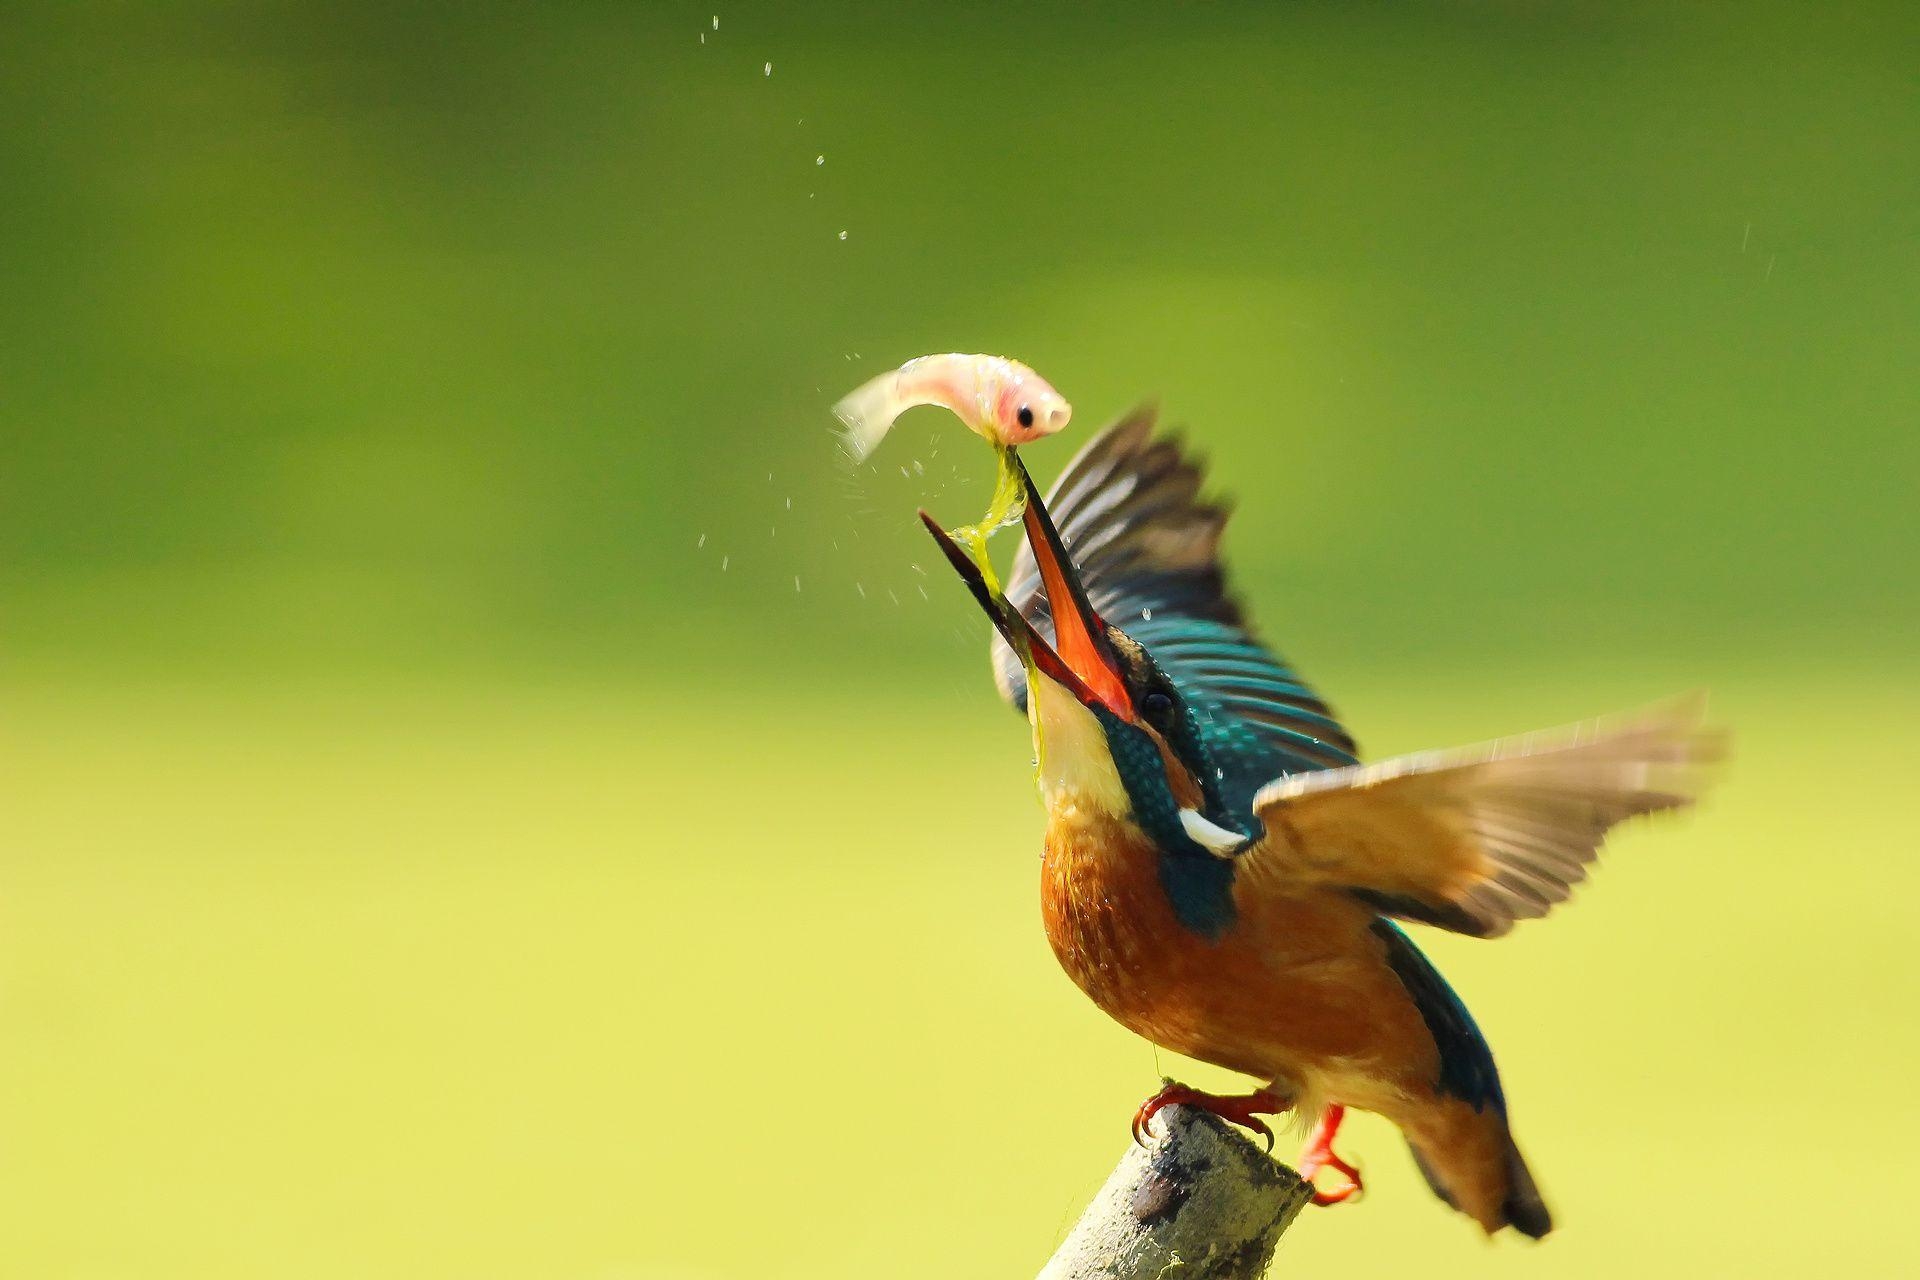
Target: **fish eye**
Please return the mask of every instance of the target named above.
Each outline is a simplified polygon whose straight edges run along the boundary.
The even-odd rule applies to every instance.
[[[1030,428],[1034,422],[1034,414],[1032,408],[1028,405],[1022,405],[1018,408],[1016,416],[1020,426]]]

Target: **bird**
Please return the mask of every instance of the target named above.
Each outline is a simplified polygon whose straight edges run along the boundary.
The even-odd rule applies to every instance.
[[[1552,1216],[1513,1136],[1506,1094],[1488,1042],[1462,1000],[1402,926],[1409,923],[1489,939],[1566,901],[1617,824],[1693,804],[1723,750],[1699,696],[1567,729],[1366,763],[1328,703],[1257,634],[1228,582],[1220,553],[1229,507],[1203,495],[1203,465],[1143,407],[1089,439],[1042,498],[1021,461],[1023,538],[1001,591],[923,509],[920,517],[993,624],[991,664],[999,693],[1029,720],[1045,822],[1040,891],[1045,934],[1061,967],[1101,1010],[1155,1046],[1253,1078],[1250,1092],[1223,1096],[1169,1081],[1133,1115],[1134,1138],[1144,1140],[1159,1109],[1185,1103],[1272,1138],[1261,1116],[1288,1113],[1313,1128],[1296,1165],[1321,1205],[1343,1202],[1363,1186],[1358,1168],[1333,1150],[1348,1108],[1376,1113],[1398,1126],[1432,1192],[1492,1235],[1507,1228],[1538,1240],[1553,1228]]]

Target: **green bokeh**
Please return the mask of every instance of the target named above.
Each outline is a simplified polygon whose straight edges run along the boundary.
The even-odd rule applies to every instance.
[[[0,543],[16,652],[354,662],[561,659],[647,668],[694,637],[777,618],[791,659],[833,664],[851,635],[882,636],[908,669],[940,666],[921,613],[859,604],[852,583],[909,588],[899,564],[923,552],[907,493],[850,501],[827,453],[824,406],[861,376],[928,349],[996,350],[1026,357],[1069,393],[1087,427],[1150,395],[1194,429],[1245,506],[1233,547],[1242,574],[1297,645],[1390,658],[1410,649],[1507,657],[1557,649],[1716,647],[1724,637],[1906,650],[1920,592],[1889,589],[1888,566],[1909,562],[1920,301],[1920,120],[1910,8],[1712,15],[1676,6],[1184,7],[939,12],[736,10],[709,32],[706,13],[655,5],[342,12],[238,5],[174,11],[58,7],[7,42],[4,253],[14,283],[2,325]]]
[[[561,5],[14,5],[0,48],[0,1025],[0,1274],[47,1276],[959,1276],[1034,1267],[1110,1162],[1156,1062],[1066,987],[1038,936],[1025,733],[988,692],[980,619],[933,562],[913,508],[964,521],[985,501],[988,453],[932,411],[910,417],[865,471],[835,458],[825,406],[863,377],[928,350],[994,350],[1028,359],[1077,405],[1071,437],[1028,451],[1045,474],[1097,423],[1153,396],[1215,461],[1237,582],[1271,637],[1329,692],[1373,755],[1530,728],[1707,684],[1739,747],[1727,785],[1698,819],[1625,839],[1578,909],[1496,946],[1435,946],[1496,1039],[1527,1145],[1566,1229],[1542,1249],[1482,1248],[1420,1190],[1389,1132],[1362,1127],[1370,1202],[1302,1224],[1282,1265],[1567,1276],[1888,1273],[1915,1176],[1915,969],[1901,942],[1916,882],[1902,781],[1920,694],[1914,479],[1920,472],[1920,12],[1908,5],[1487,4],[785,6]]]

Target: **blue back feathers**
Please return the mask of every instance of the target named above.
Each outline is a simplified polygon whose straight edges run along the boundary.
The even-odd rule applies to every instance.
[[[1480,1111],[1490,1105],[1504,1115],[1506,1104],[1491,1049],[1463,1002],[1406,934],[1392,922],[1383,918],[1375,920],[1370,928],[1385,946],[1387,961],[1410,994],[1438,1048],[1441,1061],[1439,1091],[1464,1100]]]

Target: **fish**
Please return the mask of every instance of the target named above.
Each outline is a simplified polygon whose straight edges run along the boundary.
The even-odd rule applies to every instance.
[[[971,430],[1003,449],[1025,444],[1063,430],[1071,420],[1072,406],[1043,378],[1018,360],[982,354],[947,353],[918,357],[861,385],[834,405],[833,412],[843,425],[842,443],[855,463],[865,462],[877,448],[901,413],[914,406],[935,405],[949,409]]]

